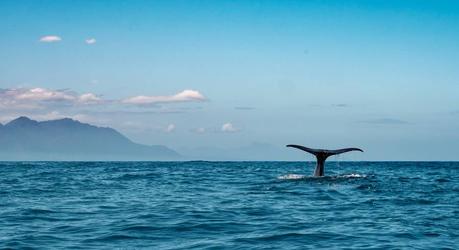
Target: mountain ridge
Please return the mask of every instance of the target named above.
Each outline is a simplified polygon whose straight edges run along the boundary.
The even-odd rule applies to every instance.
[[[25,116],[21,116],[1,126],[0,127],[0,160],[88,160],[92,161],[103,160],[137,160],[141,161],[148,160],[178,160],[182,158],[180,154],[173,150],[163,145],[143,145],[134,142],[113,128],[107,127],[99,127],[68,118],[54,120],[40,121],[33,120]]]

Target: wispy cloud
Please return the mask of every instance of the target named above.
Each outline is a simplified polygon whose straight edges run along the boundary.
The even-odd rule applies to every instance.
[[[18,89],[11,89],[6,92],[7,95],[17,100],[32,101],[60,101],[73,100],[77,98],[71,93],[65,90],[57,90],[55,91],[42,88],[33,88],[29,89],[25,88]]]
[[[85,40],[85,43],[91,45],[91,44],[95,44],[96,43],[96,39],[94,38],[89,38]]]
[[[246,111],[250,110],[254,110],[255,108],[254,107],[244,106],[236,106],[235,109],[238,110],[248,110]]]
[[[141,95],[132,97],[122,100],[122,103],[135,105],[144,106],[153,105],[163,103],[186,102],[193,102],[206,101],[207,99],[200,92],[193,90],[185,90],[174,95],[168,96],[147,96]]]
[[[86,114],[79,114],[65,115],[61,113],[58,111],[53,111],[46,113],[43,114],[27,115],[31,118],[37,120],[54,120],[58,119],[69,118],[83,122],[94,122],[93,118]]]
[[[81,103],[86,104],[97,104],[102,102],[103,100],[98,96],[92,93],[86,93],[84,94],[83,94],[78,97],[78,101]]]
[[[377,119],[373,119],[361,121],[363,123],[375,124],[388,125],[400,125],[409,124],[409,122],[402,120],[391,118],[379,118]]]
[[[203,134],[207,132],[207,129],[203,127],[199,127],[199,128],[192,129],[191,132],[199,134]]]
[[[226,123],[222,125],[221,130],[223,132],[230,133],[237,132],[240,130],[236,128],[235,128],[233,124],[231,123]]]
[[[24,116],[24,115],[32,119],[40,121],[54,120],[58,119],[69,118],[80,121],[81,122],[96,123],[97,119],[89,115],[85,114],[78,113],[76,114],[62,114],[61,112],[57,111],[52,111],[42,113],[38,112],[22,113],[24,112],[18,113],[13,113],[4,115],[4,114],[0,115],[0,122],[5,123],[15,119],[20,116]]]
[[[40,42],[44,42],[48,43],[55,42],[59,42],[63,39],[61,37],[54,35],[47,35],[49,36],[44,36],[39,39]]]
[[[201,127],[195,128],[190,130],[190,132],[198,134],[203,134],[208,133],[212,134],[217,133],[231,133],[240,132],[241,130],[242,129],[238,128],[231,123],[232,122],[228,122],[223,124],[219,127]]]
[[[327,109],[334,108],[349,108],[350,106],[349,104],[343,103],[337,103],[333,104],[309,104],[310,107],[313,108]]]

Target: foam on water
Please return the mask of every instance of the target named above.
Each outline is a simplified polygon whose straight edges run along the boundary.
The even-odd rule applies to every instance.
[[[305,175],[293,174],[286,174],[288,175],[283,175],[278,177],[278,179],[285,180],[294,180],[301,179],[305,178]]]
[[[365,178],[368,176],[363,174],[351,173],[353,174],[337,175],[323,176],[319,177],[303,175],[299,174],[292,174],[282,175],[278,177],[278,179],[285,180],[297,180],[301,179],[320,178],[361,178]]]
[[[340,176],[338,177],[349,178],[364,178],[368,176],[361,174],[351,173],[353,174],[348,174]]]

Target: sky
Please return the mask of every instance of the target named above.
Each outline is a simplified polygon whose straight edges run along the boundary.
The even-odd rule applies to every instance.
[[[339,156],[345,160],[459,160],[459,1],[177,1],[14,1],[2,0],[0,6],[0,122],[4,124],[22,114],[40,121],[68,117],[95,125],[115,128],[135,142],[151,145],[166,145],[182,153],[202,158],[229,159],[233,156],[261,160],[295,160],[307,158],[304,153],[283,147],[291,143],[317,148],[361,147],[365,152]]]

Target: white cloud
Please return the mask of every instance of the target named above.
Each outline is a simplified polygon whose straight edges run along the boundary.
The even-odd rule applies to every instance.
[[[78,99],[79,102],[85,104],[96,104],[102,102],[102,99],[94,94],[92,93],[87,93],[80,95]]]
[[[170,124],[166,127],[165,131],[168,133],[172,133],[171,132],[175,131],[176,127],[176,125],[174,124]]]
[[[95,44],[96,43],[96,39],[94,38],[90,38],[85,40],[86,44],[90,44],[88,45]]]
[[[152,105],[160,103],[186,102],[206,101],[206,98],[200,92],[193,90],[185,90],[183,91],[171,96],[147,96],[141,95],[132,97],[122,100],[122,103],[128,104],[139,105]]]
[[[0,88],[0,110],[34,110],[42,108],[41,106],[36,103],[26,103],[15,100],[7,97],[5,98],[4,94]]]
[[[186,90],[171,96],[138,96],[133,98],[112,100],[104,99],[99,95],[90,92],[82,94],[66,89],[55,90],[37,87],[35,88],[18,88],[0,89],[0,110],[29,110],[46,109],[50,110],[59,109],[67,107],[79,107],[89,105],[103,105],[121,108],[125,105],[153,105],[159,103],[190,102],[207,100],[204,96],[197,91],[190,90]],[[178,111],[162,108],[158,113],[172,113],[185,112],[181,110]]]
[[[47,107],[52,107],[56,106],[56,102],[60,107],[62,104],[71,105],[78,105],[97,104],[104,101],[93,93],[86,93],[82,95],[79,95],[75,92],[67,90],[53,90],[42,88],[14,88],[12,89],[0,89],[0,109],[41,109]]]
[[[47,35],[49,36],[45,36],[41,37],[39,41],[42,42],[48,42],[46,43],[55,42],[60,42],[62,40],[61,37],[53,35]]]
[[[32,101],[53,101],[74,100],[75,98],[76,97],[70,94],[66,93],[66,91],[55,91],[42,88],[34,88],[30,89],[22,88],[20,89],[10,89],[8,92],[9,95],[14,98],[19,100]]]
[[[240,130],[236,128],[235,128],[232,123],[226,123],[222,125],[221,130],[223,132],[231,133],[232,132],[236,132]]]

